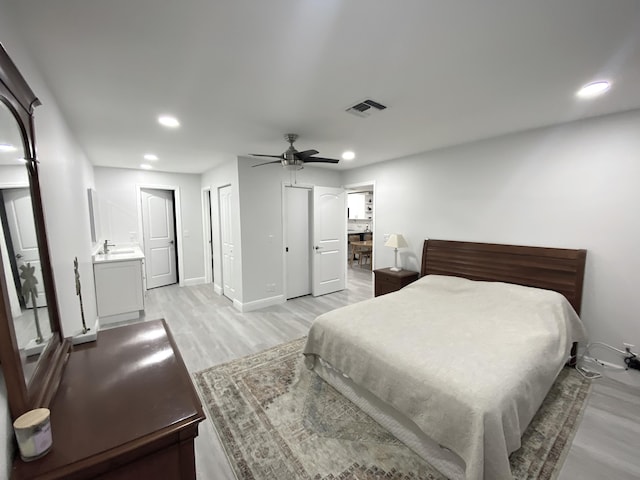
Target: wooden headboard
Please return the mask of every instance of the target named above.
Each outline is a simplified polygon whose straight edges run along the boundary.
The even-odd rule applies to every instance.
[[[425,240],[423,248],[421,275],[434,274],[463,277],[473,280],[505,282],[557,291],[565,296],[579,315],[580,313],[586,255],[586,250],[580,250],[496,244],[437,240]]]

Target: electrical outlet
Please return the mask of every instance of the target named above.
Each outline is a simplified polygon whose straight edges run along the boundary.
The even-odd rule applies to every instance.
[[[387,243],[386,242],[388,241],[390,234],[386,233],[383,236],[383,242]]]
[[[267,283],[266,286],[266,291],[269,292],[275,292],[275,283]]]

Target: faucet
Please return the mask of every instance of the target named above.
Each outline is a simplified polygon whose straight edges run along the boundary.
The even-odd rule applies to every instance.
[[[103,251],[105,255],[109,253],[109,247],[115,247],[115,244],[108,244],[109,240],[105,240],[103,246]]]

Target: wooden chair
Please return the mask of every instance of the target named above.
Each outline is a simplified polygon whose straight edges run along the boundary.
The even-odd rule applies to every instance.
[[[357,250],[358,256],[358,265],[362,265],[364,259],[364,264],[366,264],[368,259],[369,264],[371,264],[372,248],[373,247],[363,246]]]
[[[348,235],[349,257],[349,266],[352,266],[353,261],[357,259],[356,256],[357,255],[356,250],[356,246],[352,245],[351,241],[352,242],[361,240],[359,235]]]

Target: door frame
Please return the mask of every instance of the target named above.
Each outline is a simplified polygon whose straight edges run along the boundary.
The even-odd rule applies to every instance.
[[[173,191],[174,205],[174,212],[176,235],[177,268],[178,282],[179,287],[184,287],[183,260],[182,223],[182,218],[180,196],[180,187],[176,186],[155,184],[136,184],[136,197],[138,221],[138,242],[144,252],[144,238],[142,212],[142,189],[151,189]],[[146,291],[146,280],[144,287]]]
[[[373,201],[372,205],[373,209],[372,221],[373,227],[373,234],[374,238],[372,250],[371,267],[372,272],[377,268],[375,264],[376,254],[376,250],[377,242],[375,241],[376,237],[376,233],[378,229],[376,219],[377,212],[376,199],[376,180],[371,180],[369,181],[363,181],[350,184],[343,185],[342,188],[346,190],[348,195],[350,190],[353,190],[367,187],[371,187],[372,191]],[[348,234],[348,215],[346,219],[347,225],[347,236]]]
[[[213,238],[212,219],[211,215],[213,208],[211,196],[211,187],[209,186],[201,188],[202,217],[203,225],[203,238],[204,258],[205,284],[213,283],[214,279],[213,262]],[[207,235],[210,236],[211,245],[207,246]]]
[[[286,207],[285,202],[286,198],[285,193],[285,188],[299,188],[308,190],[312,194],[314,184],[285,182],[283,181],[281,185],[281,198],[282,232],[282,275],[283,295],[286,302],[287,300],[288,291],[287,286],[287,256],[284,251],[287,240],[286,236],[287,226],[285,222],[286,215],[285,214]],[[308,268],[311,276],[312,266],[312,258],[310,255]],[[310,242],[308,247],[311,251],[312,239],[310,235]],[[311,211],[308,219],[310,223],[312,219]]]

